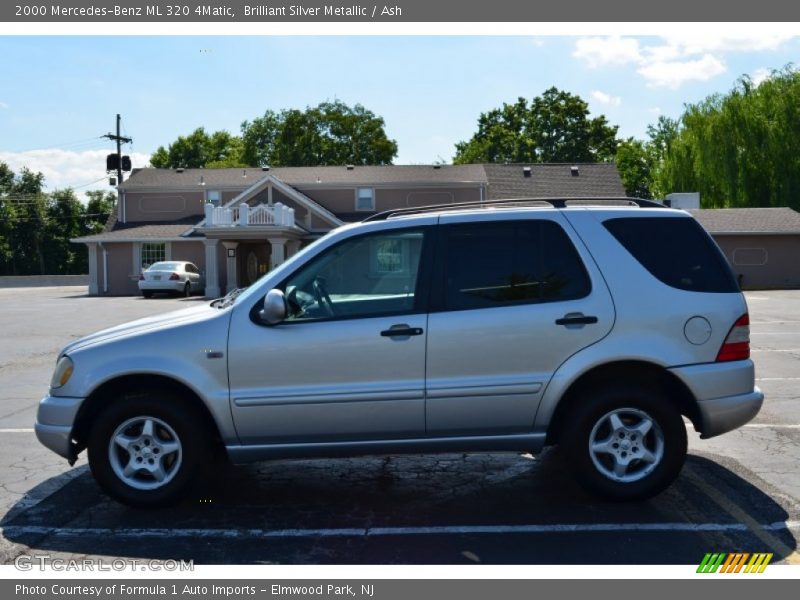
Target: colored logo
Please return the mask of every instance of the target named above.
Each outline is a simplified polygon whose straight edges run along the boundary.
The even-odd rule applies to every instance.
[[[697,569],[696,573],[763,573],[773,556],[773,553],[707,553],[704,557]]]

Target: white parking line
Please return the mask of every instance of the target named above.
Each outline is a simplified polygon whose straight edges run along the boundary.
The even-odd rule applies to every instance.
[[[667,522],[663,523],[596,523],[550,524],[434,526],[297,529],[264,530],[259,529],[151,528],[55,528],[40,526],[6,526],[0,530],[0,535],[6,538],[24,535],[39,535],[63,537],[77,537],[90,536],[122,538],[213,538],[238,539],[345,537],[367,537],[480,534],[533,534],[631,532],[729,532],[748,531],[749,527],[741,523],[702,523]],[[765,531],[780,531],[800,528],[800,521],[780,521],[757,526]]]
[[[33,433],[35,429],[31,428],[0,428],[0,434],[5,433]]]
[[[789,381],[800,380],[800,377],[767,377],[763,378],[756,378],[755,381]]]

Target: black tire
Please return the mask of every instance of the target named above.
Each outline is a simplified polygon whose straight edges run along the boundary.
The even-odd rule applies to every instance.
[[[142,293],[143,297],[147,299],[152,298],[153,294],[153,292],[151,291],[143,291]]]
[[[210,463],[213,445],[213,434],[197,409],[182,397],[172,393],[157,393],[149,392],[128,395],[111,404],[100,413],[92,424],[90,437],[88,441],[88,458],[91,471],[99,486],[113,498],[125,504],[136,507],[151,507],[171,505],[184,498],[199,470]],[[136,484],[158,486],[151,489],[136,489],[115,472],[110,449],[111,439],[124,423],[136,420],[141,417],[150,418],[156,425],[157,433],[168,442],[172,436],[168,435],[170,427],[178,441],[180,450],[171,460],[172,470],[165,468],[171,477],[162,486],[153,477],[152,482],[148,482],[149,475],[143,470],[136,473]],[[114,446],[117,465],[127,461],[133,463],[133,453]],[[131,429],[122,432],[127,434],[136,431],[134,424]],[[159,422],[165,424],[168,428],[159,428]],[[166,451],[162,460],[166,460]]]
[[[650,498],[665,490],[677,477],[685,461],[687,450],[687,438],[686,429],[680,413],[664,392],[654,387],[633,383],[629,384],[607,384],[579,398],[570,414],[561,438],[565,456],[579,483],[591,494],[611,501],[632,501]],[[612,412],[627,426],[618,433],[627,438],[618,439],[612,432]],[[645,422],[649,418],[653,425],[644,437],[628,428]],[[602,444],[608,440],[610,451],[592,452],[589,447],[592,440]],[[629,460],[625,473],[621,476],[613,472],[615,464]],[[661,447],[660,460],[651,462],[636,457],[645,455],[641,452],[650,452],[649,456],[660,456],[656,450]]]
[[[190,297],[191,295],[191,284],[190,282],[186,282],[183,293],[184,297]]]

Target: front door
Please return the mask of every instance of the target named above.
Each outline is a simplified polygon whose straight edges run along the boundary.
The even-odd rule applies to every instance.
[[[427,385],[427,430],[430,435],[488,435],[531,431],[539,401],[554,371],[571,355],[605,336],[613,324],[614,310],[608,290],[585,250],[579,252],[580,240],[571,238],[563,215],[550,213],[523,220],[509,220],[501,215],[487,223],[484,215],[445,215],[441,217],[439,253],[428,332]]]
[[[270,251],[269,244],[265,243],[251,243],[243,242],[237,247],[238,277],[239,287],[247,287],[252,284],[262,276],[269,270],[270,260]]]
[[[428,228],[418,227],[365,234],[342,241],[317,256],[281,283],[290,309],[286,321],[274,326],[266,326],[251,318],[251,306],[236,310],[232,318],[228,353],[232,413],[242,444],[313,442],[411,437],[425,434],[424,384],[425,370],[427,279],[425,265],[429,265]]]

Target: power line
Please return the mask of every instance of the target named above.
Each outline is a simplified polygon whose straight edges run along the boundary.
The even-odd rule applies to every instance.
[[[32,221],[50,221],[84,219],[98,217],[102,217],[106,218],[112,213],[90,213],[88,214],[60,217],[50,216],[46,215],[41,218],[37,217],[22,217],[4,218],[0,219],[0,222]]]
[[[103,138],[105,136],[97,136],[93,137],[56,144],[16,151],[18,153],[23,153],[36,151],[40,150],[61,149],[67,148],[71,146],[77,146],[89,143]]]

